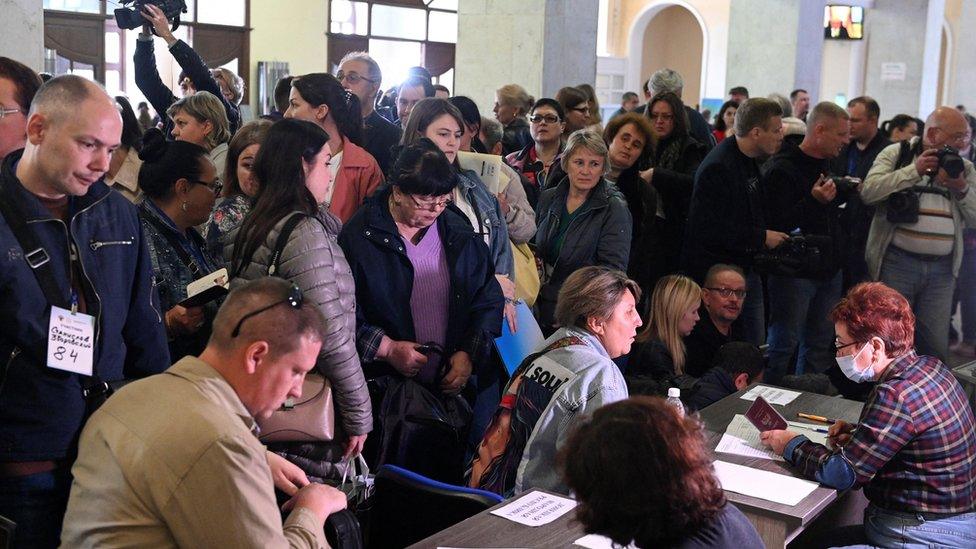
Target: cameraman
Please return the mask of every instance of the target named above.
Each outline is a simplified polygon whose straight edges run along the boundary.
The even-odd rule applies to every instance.
[[[196,91],[208,91],[220,100],[223,105],[230,123],[230,133],[233,135],[241,125],[241,117],[239,107],[227,99],[218,83],[200,56],[184,41],[176,39],[171,30],[166,15],[155,5],[145,4],[140,15],[147,21],[138,37],[134,59],[136,84],[151,104],[156,112],[163,118],[165,136],[172,138],[173,122],[170,117],[164,116],[171,104],[177,100],[173,93],[162,81],[157,70],[154,53],[153,32],[165,40],[172,54],[182,70],[180,83],[185,95],[190,95]]]
[[[792,358],[796,352],[796,374],[825,372],[833,361],[834,330],[827,314],[841,297],[841,247],[842,233],[839,222],[839,205],[844,202],[846,189],[840,189],[829,176],[829,163],[850,140],[850,116],[843,108],[831,102],[821,102],[808,114],[806,134],[798,147],[785,147],[770,159],[764,167],[761,181],[767,225],[770,229],[789,233],[798,229],[805,237],[828,237],[829,245],[818,246],[821,255],[819,264],[804,265],[795,275],[769,274],[767,280],[770,310],[769,343],[769,361],[766,377],[772,384],[793,370]]]
[[[861,200],[868,205],[877,205],[868,236],[866,259],[871,277],[884,282],[905,296],[911,305],[918,325],[916,342],[919,353],[937,356],[945,360],[948,354],[948,332],[952,296],[963,253],[963,225],[976,226],[976,193],[971,189],[976,183],[976,173],[970,161],[962,159],[963,171],[953,177],[950,173],[959,156],[939,154],[944,146],[965,148],[968,125],[963,115],[952,107],[938,107],[927,119],[922,138],[912,138],[909,145],[893,144],[879,154],[861,189]],[[909,223],[892,222],[887,218],[892,206],[892,195],[918,185],[931,185],[934,190],[947,190],[947,196],[930,192],[915,192],[917,221]]]

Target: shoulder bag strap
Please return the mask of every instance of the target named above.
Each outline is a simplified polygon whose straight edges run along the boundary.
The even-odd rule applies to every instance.
[[[307,217],[312,217],[302,213],[294,213],[285,222],[275,242],[269,262],[267,273],[268,276],[277,276],[277,273],[280,269],[281,256],[291,234],[300,222]]]
[[[190,271],[194,279],[199,279],[205,274],[196,261],[183,247],[182,243],[171,233],[172,229],[166,226],[162,221],[139,208],[139,216],[151,224],[167,241],[178,256],[180,260]]]
[[[0,182],[0,212],[4,217],[14,236],[22,248],[24,256],[49,304],[58,306],[66,309],[70,307],[70,300],[66,298],[52,270],[51,257],[41,245],[35,235],[30,229],[22,212],[15,203],[15,199],[4,185]]]

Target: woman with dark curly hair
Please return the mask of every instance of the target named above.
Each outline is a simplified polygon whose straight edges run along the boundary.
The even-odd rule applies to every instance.
[[[579,503],[576,517],[587,532],[609,537],[617,544],[625,546],[633,542],[637,548],[661,547],[692,548],[740,548],[762,547],[762,542],[752,524],[737,508],[727,503],[722,489],[714,473],[701,428],[696,420],[681,416],[661,398],[641,396],[607,405],[599,409],[570,436],[558,457],[566,481]]]

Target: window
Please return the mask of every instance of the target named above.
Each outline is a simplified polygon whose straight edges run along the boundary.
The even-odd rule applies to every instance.
[[[45,70],[55,75],[68,73],[77,74],[102,82],[109,93],[115,95],[127,95],[134,106],[145,99],[135,83],[133,58],[140,29],[120,30],[115,21],[114,10],[123,6],[116,0],[44,0],[45,16]],[[239,68],[248,68],[249,61],[246,55],[248,38],[247,27],[249,0],[186,0],[187,12],[180,15],[181,25],[173,34],[188,43],[213,67],[222,66],[232,70],[244,78],[247,89],[249,75],[238,73]],[[178,90],[179,66],[165,50],[165,45],[157,40],[155,47],[157,66],[161,78],[171,89]]]
[[[382,0],[366,1],[332,0],[330,7],[329,38],[329,52],[330,70],[334,73],[341,58],[350,51],[367,50],[380,65],[383,72],[383,88],[390,88],[405,79],[409,67],[422,66],[430,71],[435,82],[453,88],[454,46],[457,42],[458,24],[458,0]]]

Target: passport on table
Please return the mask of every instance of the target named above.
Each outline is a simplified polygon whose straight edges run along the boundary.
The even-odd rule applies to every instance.
[[[762,397],[759,395],[744,416],[761,432],[776,430],[787,429],[788,425],[784,417],[777,411]]]

